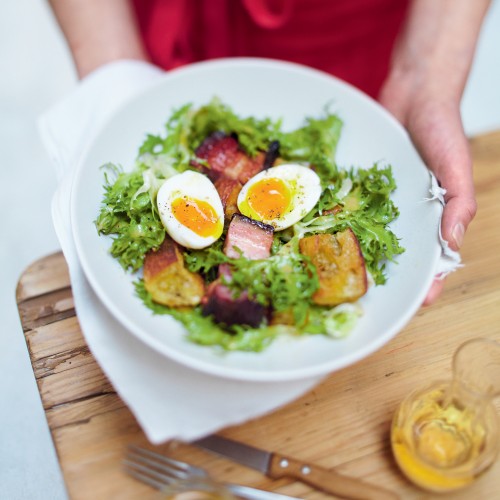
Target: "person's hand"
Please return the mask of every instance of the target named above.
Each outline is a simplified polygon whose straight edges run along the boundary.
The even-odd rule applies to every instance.
[[[403,124],[424,161],[433,172],[446,192],[441,228],[442,236],[453,250],[459,250],[468,226],[476,212],[472,171],[472,163],[468,142],[463,130],[460,113],[460,103],[472,62],[482,22],[491,0],[411,0],[406,24],[398,40],[392,58],[390,72],[379,97],[381,103]],[[423,304],[429,304],[436,300],[443,287],[443,280],[435,280]]]
[[[459,250],[463,242],[465,232],[476,212],[476,206],[472,173],[472,163],[468,141],[464,133],[460,113],[460,100],[446,95],[440,85],[425,86],[416,81],[396,77],[388,79],[381,92],[380,101],[407,129],[412,140],[427,166],[433,171],[442,187],[446,189],[445,199],[446,203],[443,214],[441,227],[442,235],[452,249]],[[436,278],[423,304],[429,304],[436,300],[442,290],[444,281]]]

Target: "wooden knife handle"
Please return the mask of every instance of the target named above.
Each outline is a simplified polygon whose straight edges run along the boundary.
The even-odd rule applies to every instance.
[[[360,500],[396,500],[399,498],[396,494],[385,489],[374,486],[357,479],[348,477],[318,466],[299,461],[299,460],[274,453],[271,458],[268,474],[274,478],[290,477],[310,485],[331,494],[345,498]]]

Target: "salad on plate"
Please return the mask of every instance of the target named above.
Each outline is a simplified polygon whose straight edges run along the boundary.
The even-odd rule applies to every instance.
[[[385,266],[404,250],[389,225],[399,214],[390,196],[396,186],[390,165],[374,164],[367,169],[336,165],[335,154],[342,128],[342,120],[327,109],[321,117],[308,117],[300,128],[285,132],[280,120],[239,116],[216,97],[207,104],[198,108],[188,104],[174,111],[167,122],[164,135],[148,135],[139,149],[134,168],[129,172],[114,164],[104,164],[105,182],[102,206],[95,222],[98,233],[112,236],[110,252],[126,271],[137,273],[135,293],[153,313],[170,315],[183,324],[189,340],[202,345],[218,346],[226,350],[260,351],[279,335],[325,335],[338,338],[349,334],[362,312],[359,299],[369,292],[370,285],[382,285],[386,282]]]

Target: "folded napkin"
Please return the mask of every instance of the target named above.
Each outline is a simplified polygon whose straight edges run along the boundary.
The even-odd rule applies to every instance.
[[[142,343],[115,320],[93,292],[80,266],[72,236],[70,217],[70,193],[75,168],[83,153],[108,117],[129,98],[156,81],[163,73],[154,66],[142,62],[122,61],[99,69],[84,80],[70,95],[41,117],[39,123],[40,134],[57,172],[59,185],[52,202],[53,223],[69,268],[75,306],[83,334],[91,351],[117,392],[134,415],[150,441],[157,444],[173,438],[189,441],[266,413],[297,398],[318,383],[320,378],[289,382],[268,383],[235,381],[212,376],[190,369],[159,354]]]
[[[439,239],[442,249],[442,253],[437,265],[436,272],[436,279],[442,280],[450,273],[463,266],[461,263],[461,257],[458,251],[456,251],[450,248],[448,242],[443,238],[441,230],[441,223],[439,226]],[[440,186],[437,179],[434,174],[430,171],[431,185],[429,189],[430,197],[424,200],[429,201],[438,200],[444,208],[445,202],[444,195],[446,194],[446,190]]]
[[[39,129],[44,144],[56,169],[59,185],[52,202],[52,212],[55,229],[69,268],[75,305],[83,334],[91,351],[117,392],[133,413],[150,441],[156,444],[170,439],[193,440],[228,426],[240,423],[273,410],[295,399],[310,389],[320,381],[318,377],[300,381],[271,383],[234,381],[213,376],[190,369],[159,354],[142,343],[115,320],[93,292],[80,266],[72,236],[70,216],[70,196],[73,177],[77,165],[86,149],[109,117],[126,101],[162,77],[163,72],[150,64],[136,61],[120,61],[98,69],[79,84],[74,91],[40,118]],[[443,242],[443,258],[437,270],[438,274],[448,273],[459,264],[459,257],[447,249],[447,244]],[[431,196],[443,199],[436,182],[431,185]]]

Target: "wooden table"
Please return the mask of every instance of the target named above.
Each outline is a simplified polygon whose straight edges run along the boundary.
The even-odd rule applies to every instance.
[[[270,414],[238,426],[225,429],[222,434],[249,444],[282,452],[397,491],[405,499],[435,497],[415,488],[398,470],[390,452],[389,431],[391,418],[398,404],[410,390],[425,382],[449,377],[452,352],[465,340],[483,336],[500,341],[500,132],[481,136],[471,141],[475,165],[475,178],[479,211],[469,230],[462,252],[465,267],[449,277],[443,294],[435,305],[421,309],[411,323],[387,345],[365,360],[333,374],[320,385],[296,401]],[[17,302],[35,375],[70,496],[75,499],[153,498],[157,492],[126,476],[122,470],[121,462],[128,444],[149,445],[133,416],[117,395],[90,353],[82,336],[74,309],[69,279],[63,256],[59,252],[35,262],[21,276],[17,290]],[[312,500],[327,497],[302,484],[283,480],[273,481],[256,472],[184,444],[166,444],[156,449],[204,466],[217,478],[241,483]],[[467,490],[451,495],[455,499],[491,499],[500,497],[500,459],[491,470]]]

